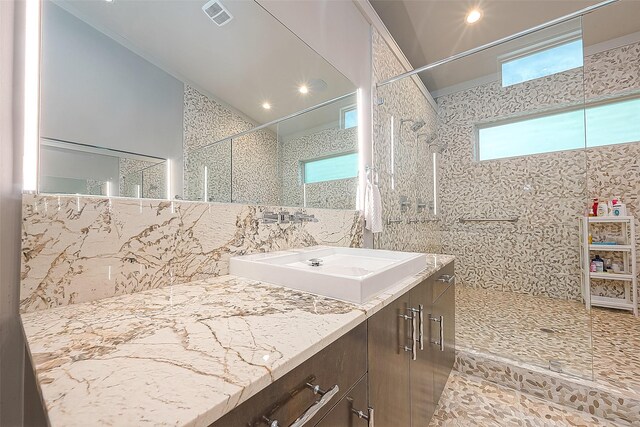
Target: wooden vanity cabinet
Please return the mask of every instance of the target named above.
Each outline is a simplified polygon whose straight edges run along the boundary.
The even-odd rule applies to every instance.
[[[317,385],[328,394],[335,385],[339,388],[304,425],[323,427],[423,427],[429,424],[452,368],[455,354],[455,289],[452,263],[390,303],[376,314],[214,423],[211,427],[288,427],[304,413],[309,411],[321,398],[307,384]]]

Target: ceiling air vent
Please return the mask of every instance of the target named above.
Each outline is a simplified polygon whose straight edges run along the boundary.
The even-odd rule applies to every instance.
[[[228,11],[222,4],[219,0],[212,0],[203,5],[202,9],[211,20],[215,22],[219,26],[224,25],[230,21],[233,17]]]

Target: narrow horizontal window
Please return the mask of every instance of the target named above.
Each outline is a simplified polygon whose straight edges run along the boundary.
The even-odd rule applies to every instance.
[[[591,107],[586,108],[587,147],[592,147],[633,142],[640,142],[640,98],[636,98],[616,102],[612,102]]]
[[[303,163],[304,173],[304,183],[308,184],[356,177],[358,173],[358,153],[349,153],[325,158],[307,161]]]
[[[501,63],[502,86],[505,87],[535,79],[566,71],[583,66],[583,48],[581,38],[541,50],[537,50],[533,53],[518,56],[512,59],[502,58]]]
[[[529,155],[590,147],[594,147],[634,142],[640,142],[640,97],[590,106],[583,109],[579,109],[484,126],[478,128],[477,155],[479,161]]]

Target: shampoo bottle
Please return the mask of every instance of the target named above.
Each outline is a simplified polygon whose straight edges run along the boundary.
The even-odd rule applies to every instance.
[[[608,216],[608,206],[605,200],[604,202],[599,202],[597,208],[597,215],[595,216],[602,217]]]

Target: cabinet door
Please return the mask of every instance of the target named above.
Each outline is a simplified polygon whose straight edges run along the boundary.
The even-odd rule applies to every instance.
[[[441,319],[442,325],[438,322],[431,321],[431,328],[432,340],[439,342],[435,344],[431,344],[432,352],[434,356],[434,401],[437,403],[441,395],[453,366],[455,357],[455,284],[450,284],[447,288],[438,298],[433,305],[432,318]],[[439,343],[440,339],[443,340],[442,344]],[[440,333],[440,325],[443,329]]]
[[[367,427],[369,423],[366,419],[361,418],[357,415],[357,411],[361,411],[365,416],[369,416],[368,410],[367,387],[367,376],[365,375],[347,394],[340,402],[334,406],[331,410],[316,426],[319,427]]]
[[[437,401],[434,396],[434,365],[433,356],[434,350],[429,344],[429,315],[431,308],[433,277],[430,277],[410,291],[409,296],[410,308],[415,309],[418,316],[417,353],[416,359],[410,362],[411,418],[411,426],[420,427],[427,426],[434,412]]]
[[[404,347],[410,345],[409,339],[409,332],[410,322],[399,316],[407,314],[408,300],[402,296],[374,315],[368,321],[368,366],[370,406],[375,409],[375,427],[410,427],[410,402],[409,363],[411,356],[410,352],[405,351]]]

